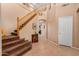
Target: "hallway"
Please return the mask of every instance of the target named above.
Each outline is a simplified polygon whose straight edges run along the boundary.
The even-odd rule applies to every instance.
[[[2,54],[7,53],[6,55],[10,56],[13,55],[19,55],[23,52],[24,52],[26,53],[22,55],[24,56],[76,56],[78,55],[79,57],[79,25],[78,27],[79,21],[79,4],[69,3],[70,4],[60,3],[61,4],[57,3],[43,3],[45,4],[41,3],[11,3],[12,4],[6,3],[1,3],[1,15],[0,30],[1,28],[0,33],[1,31],[0,35],[2,38],[2,50],[0,53],[2,52]],[[31,45],[31,41],[33,41],[33,39],[32,35],[37,35],[37,39],[38,37],[39,39],[38,43],[32,43]],[[78,50],[77,50],[66,46],[71,46],[74,47],[78,48]],[[6,41],[7,38],[4,40],[3,36],[4,37],[8,37],[8,40]],[[60,46],[58,45],[60,44],[64,45],[67,45],[65,46]],[[29,49],[30,51],[26,52],[25,51]],[[18,39],[22,39],[22,41],[20,40],[15,40]],[[31,50],[28,48],[31,48],[32,46],[32,49]],[[58,44],[54,44],[58,42],[59,44]],[[19,36],[18,37],[18,38],[15,37]],[[36,39],[35,36],[34,39]],[[8,17],[7,15],[8,13]],[[27,43],[28,41],[28,45]],[[47,38],[49,39],[46,39]],[[3,43],[4,42],[6,43]]]
[[[32,47],[33,48],[22,56],[79,56],[79,51],[68,47],[61,46],[57,46],[54,44],[47,41],[49,40],[41,40],[37,43],[33,43]]]

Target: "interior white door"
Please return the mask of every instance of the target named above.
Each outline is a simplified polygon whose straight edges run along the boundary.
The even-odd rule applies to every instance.
[[[73,24],[73,16],[62,16],[64,17],[59,17],[59,24],[58,25],[59,29],[58,27],[59,32],[58,37],[58,43],[62,45],[71,46],[72,46],[72,36]]]

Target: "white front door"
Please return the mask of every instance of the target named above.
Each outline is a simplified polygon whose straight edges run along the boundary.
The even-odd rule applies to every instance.
[[[62,45],[71,46],[72,46],[72,35],[73,23],[73,16],[62,16],[64,17],[59,17],[58,21],[59,19],[58,29],[58,33],[59,31],[58,36],[58,43]]]

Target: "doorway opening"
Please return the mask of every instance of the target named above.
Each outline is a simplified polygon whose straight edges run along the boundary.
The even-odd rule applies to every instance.
[[[46,20],[44,19],[40,19],[36,21],[36,32],[38,35],[39,40],[41,39],[43,39],[41,40],[46,39]]]
[[[39,23],[38,27],[39,25],[38,31],[39,29],[39,37],[42,39],[46,39],[46,20],[42,19],[40,19],[38,25]]]

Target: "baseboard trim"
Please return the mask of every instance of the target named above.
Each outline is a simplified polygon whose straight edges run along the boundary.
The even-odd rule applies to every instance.
[[[61,46],[62,45],[49,40],[48,40],[51,43],[55,44],[56,46]],[[70,47],[71,48],[76,50],[79,50],[79,48],[76,47]],[[63,45],[64,46],[64,45]],[[69,47],[69,46],[68,47]]]
[[[70,47],[72,46],[67,46],[65,47],[69,47],[76,50],[79,50],[79,48],[73,47],[74,46]],[[64,45],[58,44],[58,46],[66,46]]]
[[[75,47],[70,47],[77,50],[79,50],[79,48]]]
[[[58,44],[52,41],[48,40],[48,42],[55,44],[57,47],[58,45]]]

